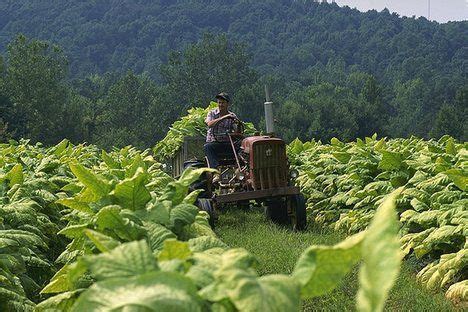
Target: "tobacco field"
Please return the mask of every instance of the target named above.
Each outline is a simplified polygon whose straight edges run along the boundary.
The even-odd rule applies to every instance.
[[[101,311],[105,310],[248,311],[268,310],[272,311],[299,310],[303,299],[319,296],[331,290],[350,269],[361,259],[361,286],[356,303],[360,311],[380,310],[399,270],[400,257],[398,253],[397,228],[394,205],[399,189],[384,202],[374,218],[374,223],[366,231],[352,236],[336,246],[310,246],[298,259],[293,273],[289,275],[278,274],[259,276],[256,271],[256,260],[246,249],[231,249],[218,239],[209,226],[206,214],[193,205],[198,191],[188,193],[188,187],[205,169],[187,170],[178,180],[174,180],[161,170],[160,166],[147,151],[140,152],[130,147],[106,153],[93,146],[73,145],[65,140],[56,146],[47,149],[24,141],[0,145],[1,178],[0,279],[0,310],[5,311]],[[385,258],[385,270],[377,269],[377,264]],[[381,252],[362,253],[370,248]]]
[[[425,286],[432,291],[446,291],[447,298],[466,307],[468,298],[468,185],[468,154],[467,143],[456,142],[453,138],[446,136],[437,141],[433,140],[428,141],[414,137],[407,139],[377,139],[376,135],[371,138],[345,144],[334,138],[329,145],[314,141],[303,143],[297,139],[289,145],[289,155],[293,164],[300,172],[298,182],[308,199],[308,210],[313,222],[329,227],[334,230],[345,231],[351,234],[364,230],[372,219],[377,208],[387,195],[398,188],[404,188],[396,202],[400,228],[399,233],[402,252],[405,257],[416,257],[420,262],[422,267],[416,278]]]
[[[330,143],[294,141],[287,147],[291,165],[299,171],[297,182],[307,199],[309,219],[313,223],[348,233],[348,238],[334,246],[314,245],[307,247],[299,257],[291,274],[258,275],[258,260],[244,248],[231,248],[218,238],[208,224],[208,216],[194,205],[199,191],[189,192],[189,187],[206,169],[187,169],[178,180],[170,177],[158,159],[172,154],[179,146],[181,137],[199,132],[206,110],[196,108],[173,126],[165,139],[152,150],[139,151],[132,146],[107,152],[92,145],[74,145],[66,140],[47,148],[24,140],[0,145],[0,311],[295,311],[299,311],[303,300],[325,295],[334,289],[350,270],[359,265],[359,289],[356,296],[356,310],[361,311],[382,311],[388,294],[399,272],[400,263],[404,257],[417,257],[422,265],[417,279],[430,290],[443,291],[455,303],[462,306],[467,302],[467,247],[468,219],[467,173],[468,157],[467,146],[447,136],[437,141],[414,138],[386,140],[374,137],[345,144],[334,138]]]

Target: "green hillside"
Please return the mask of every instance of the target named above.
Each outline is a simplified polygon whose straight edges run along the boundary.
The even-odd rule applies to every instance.
[[[167,53],[172,50],[180,50],[200,39],[203,32],[226,33],[233,40],[247,43],[249,52],[253,54],[252,65],[262,73],[278,72],[297,78],[309,68],[320,63],[327,64],[330,59],[342,58],[347,66],[356,65],[360,69],[374,74],[380,78],[391,78],[395,75],[404,80],[413,79],[415,74],[427,78],[435,74],[461,72],[461,66],[466,59],[463,40],[466,35],[467,22],[445,24],[441,25],[424,19],[401,18],[387,11],[363,13],[334,5],[319,4],[308,1],[273,0],[267,1],[122,1],[118,0],[90,1],[52,1],[42,2],[21,0],[2,4],[0,12],[0,48],[5,48],[8,42],[21,32],[31,37],[49,40],[62,46],[70,59],[73,75],[83,76],[92,73],[132,70],[139,73],[145,71],[154,76],[158,75],[158,66],[167,60]]]
[[[20,1],[0,3],[0,48],[3,52],[2,78],[8,83],[0,83],[0,110],[3,122],[8,124],[8,129],[3,131],[16,138],[23,136],[46,143],[55,143],[65,136],[77,142],[86,141],[105,147],[132,144],[145,148],[163,137],[168,126],[192,106],[205,107],[216,93],[222,90],[232,93],[236,114],[262,128],[263,84],[268,83],[273,91],[273,98],[277,105],[278,133],[288,141],[295,138],[328,140],[335,136],[346,141],[376,133],[392,137],[406,137],[412,134],[427,138],[449,134],[464,141],[468,136],[468,129],[464,121],[468,117],[466,61],[467,22],[440,24],[421,18],[402,18],[387,11],[363,13],[346,7],[309,1],[148,1]],[[49,45],[33,48],[34,41],[14,40],[20,32],[28,38],[41,40]],[[27,90],[36,88],[35,83],[42,86],[53,84],[61,87],[45,88],[47,94],[30,94]],[[56,112],[46,126],[36,124],[37,115],[46,120],[52,115],[44,107]],[[53,77],[39,71],[46,67],[58,67]],[[134,116],[129,119],[124,114],[129,104]],[[56,119],[67,120],[67,127],[55,124]],[[52,52],[51,44],[57,44],[63,52]],[[51,55],[49,61],[34,54]],[[137,124],[143,131],[133,132]],[[44,82],[43,76],[49,77],[52,81]],[[153,129],[156,122],[162,130]],[[28,85],[18,86],[28,80]]]

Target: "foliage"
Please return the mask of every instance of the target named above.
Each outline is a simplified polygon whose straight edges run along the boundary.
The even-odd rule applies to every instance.
[[[46,150],[37,145],[29,145],[27,141],[15,142],[0,145],[0,287],[0,308],[7,311],[26,310],[32,310],[34,306],[33,301],[39,301],[38,292],[47,282],[50,277],[56,270],[55,258],[62,252],[66,245],[67,239],[56,234],[66,224],[62,219],[61,209],[55,202],[60,198],[67,195],[61,188],[72,181],[72,176],[67,167],[70,158],[81,159],[90,165],[94,162],[88,157],[94,152],[94,148],[79,146],[72,148],[67,140],[63,140],[60,144]]]
[[[307,197],[308,209],[315,222],[352,233],[365,230],[385,196],[398,187],[404,186],[401,197],[397,201],[397,208],[401,225],[400,231],[403,254],[407,256],[411,254],[430,263],[419,273],[418,278],[431,290],[445,289],[452,284],[463,279],[467,270],[466,253],[466,243],[468,219],[466,212],[467,200],[467,152],[466,143],[460,143],[448,136],[444,136],[438,141],[427,141],[413,137],[409,139],[378,140],[376,135],[346,144],[334,138],[328,146],[314,141],[303,143],[299,140],[293,141],[287,148],[292,162],[299,171],[298,183]]]
[[[68,90],[64,80],[67,74],[67,61],[60,48],[43,41],[33,40],[28,40],[23,36],[18,36],[8,47],[8,64],[5,77],[5,90],[13,106],[9,114],[13,115],[8,121],[12,131],[19,137],[30,137],[47,144],[55,142],[49,139],[58,136],[66,126],[59,122],[68,113],[64,105],[67,101]]]
[[[401,18],[387,11],[362,13],[346,7],[305,1],[276,0],[266,3],[250,1],[237,3],[221,1],[140,1],[135,6],[119,1],[80,3],[70,1],[39,3],[29,0],[0,4],[0,49],[4,50],[5,60],[0,62],[0,113],[9,135],[16,139],[25,137],[48,144],[56,144],[65,136],[75,143],[86,141],[107,149],[129,145],[145,148],[162,139],[168,127],[191,107],[204,107],[220,90],[232,93],[235,113],[242,119],[254,123],[258,129],[263,125],[263,90],[265,83],[271,86],[278,132],[287,142],[297,137],[307,141],[312,137],[327,141],[333,137],[348,141],[357,137],[363,138],[377,132],[390,137],[439,137],[447,133],[460,140],[466,140],[468,133],[466,103],[466,88],[464,34],[467,21],[442,24],[430,22],[425,19]],[[19,33],[42,40],[27,39]],[[53,21],[44,27],[42,20]]]
[[[217,36],[210,34],[205,34],[198,43],[187,46],[182,53],[178,51],[174,51],[169,54],[168,62],[162,66],[161,73],[163,80],[170,92],[182,104],[181,108],[186,109],[191,105],[198,103],[207,103],[216,94],[223,91],[233,94],[243,87],[255,83],[257,79],[255,71],[249,66],[250,58],[246,52],[245,47],[235,42],[229,42],[226,35]]]
[[[174,156],[182,146],[185,137],[194,137],[198,136],[205,137],[207,127],[204,121],[209,111],[217,107],[216,102],[211,102],[209,106],[205,109],[199,108],[192,108],[188,110],[188,114],[180,119],[173,123],[166,135],[162,140],[157,143],[153,150],[157,159],[162,161],[170,158]],[[256,131],[254,127],[251,123],[244,123],[245,127],[244,135],[253,135]]]
[[[160,171],[160,165],[146,151],[140,152],[131,146],[108,153],[91,146],[74,146],[64,139],[60,144],[47,149],[24,142],[0,145],[2,168],[7,169],[1,173],[2,192],[0,241],[1,277],[0,292],[2,308],[13,311],[57,309],[67,311],[140,308],[148,310],[171,309],[194,311],[224,309],[250,311],[265,309],[276,311],[300,309],[300,293],[304,299],[312,296],[304,286],[320,287],[320,280],[338,269],[343,274],[352,267],[340,261],[329,264],[323,262],[314,264],[313,250],[345,250],[356,246],[345,242],[338,248],[323,246],[313,246],[300,258],[294,275],[269,275],[259,277],[255,268],[258,261],[244,249],[231,249],[218,239],[208,225],[208,215],[193,205],[194,195],[188,193],[189,187],[207,168],[186,170],[177,181]],[[367,249],[380,244],[391,246],[397,235],[386,236],[386,226],[397,229],[385,213],[373,220],[377,225],[360,234],[357,242],[368,241]],[[378,209],[394,215],[395,198],[391,197]],[[351,255],[352,263],[359,261],[362,253],[352,250]],[[335,285],[328,285],[321,294],[333,289],[342,276],[335,276]],[[368,269],[377,270],[374,263],[367,263]],[[385,292],[378,300],[380,306],[385,300]],[[43,286],[52,273],[56,273],[48,284]],[[36,292],[42,287],[41,296]],[[389,278],[389,286],[395,278]],[[34,306],[41,299],[46,299]]]
[[[160,88],[155,83],[146,76],[138,76],[129,72],[110,86],[104,98],[98,99],[98,107],[94,108],[95,116],[88,122],[88,128],[94,132],[88,134],[95,143],[104,148],[109,149],[115,146],[125,146],[130,145],[141,148],[153,144],[155,138],[160,137],[165,133],[164,127],[159,127],[154,125],[167,123],[171,112],[161,104]]]

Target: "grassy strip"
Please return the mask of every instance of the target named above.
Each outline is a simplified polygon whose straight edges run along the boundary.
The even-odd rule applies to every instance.
[[[256,256],[259,262],[258,270],[259,274],[291,273],[298,257],[307,247],[313,244],[324,244],[331,245],[340,241],[344,238],[343,234],[311,226],[307,232],[295,233],[288,229],[282,228],[266,221],[262,213],[258,210],[247,212],[233,209],[225,212],[221,215],[216,232],[222,240],[232,247],[243,247]],[[390,295],[385,307],[385,311],[456,311],[441,293],[434,294],[424,289],[415,279],[416,265],[406,260],[403,265],[401,273]],[[328,295],[304,302],[304,311],[355,311],[355,297],[358,287],[358,271],[356,267],[344,280],[338,288]]]

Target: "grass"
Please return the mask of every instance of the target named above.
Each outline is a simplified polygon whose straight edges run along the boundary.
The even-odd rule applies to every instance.
[[[287,274],[291,273],[300,254],[309,246],[315,244],[321,244],[332,245],[342,240],[346,235],[310,226],[307,232],[297,233],[289,229],[280,227],[267,221],[263,215],[258,209],[247,212],[235,209],[231,209],[221,213],[216,232],[222,240],[232,247],[241,247],[246,249],[254,255],[259,261],[258,271],[259,275],[280,273]],[[402,266],[400,275],[386,303],[385,311],[456,311],[452,304],[446,300],[442,293],[432,293],[423,288],[416,280],[416,264],[405,260]],[[305,301],[303,305],[303,311],[355,311],[355,297],[358,287],[358,266],[352,270],[335,290],[324,296]]]

